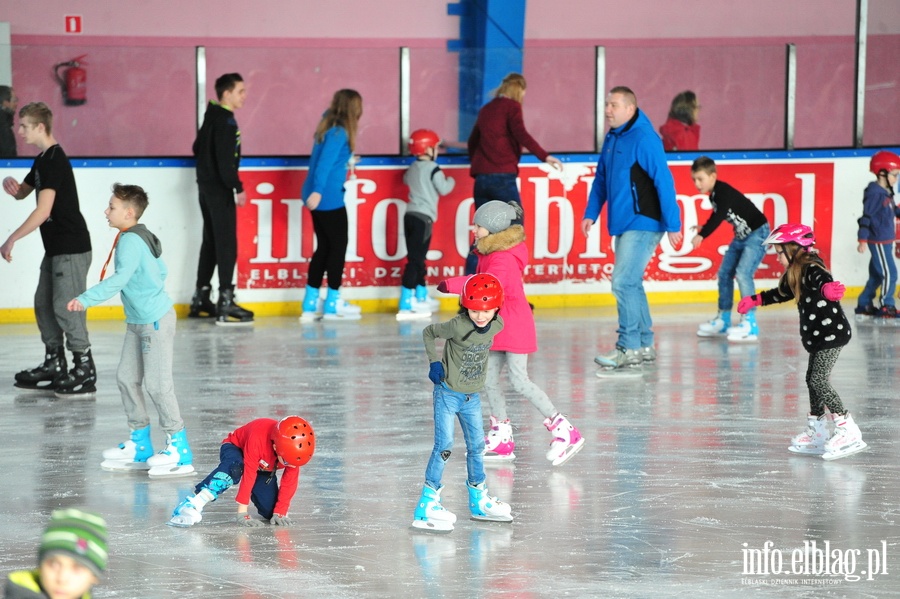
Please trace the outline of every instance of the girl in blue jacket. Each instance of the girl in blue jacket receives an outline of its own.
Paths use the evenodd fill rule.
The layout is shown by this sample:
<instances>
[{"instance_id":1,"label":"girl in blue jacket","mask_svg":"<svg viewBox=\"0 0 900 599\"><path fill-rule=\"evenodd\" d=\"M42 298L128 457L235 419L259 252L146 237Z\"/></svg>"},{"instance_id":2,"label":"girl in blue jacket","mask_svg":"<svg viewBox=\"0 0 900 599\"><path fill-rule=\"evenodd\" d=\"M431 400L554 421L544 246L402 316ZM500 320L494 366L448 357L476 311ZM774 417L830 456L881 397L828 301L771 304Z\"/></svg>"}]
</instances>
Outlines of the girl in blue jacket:
<instances>
[{"instance_id":1,"label":"girl in blue jacket","mask_svg":"<svg viewBox=\"0 0 900 599\"><path fill-rule=\"evenodd\" d=\"M340 301L340 290L349 236L348 216L344 200L344 188L348 167L354 153L358 122L362 114L362 98L356 90L342 88L334 94L331 104L316 128L314 143L307 176L301 191L302 200L311 213L317 245L309 264L307 284L302 309L301 322L313 321L318 317L319 291L326 274L328 289L324 304L324 318L331 320L355 320L360 318L359 308Z\"/></svg>"}]
</instances>

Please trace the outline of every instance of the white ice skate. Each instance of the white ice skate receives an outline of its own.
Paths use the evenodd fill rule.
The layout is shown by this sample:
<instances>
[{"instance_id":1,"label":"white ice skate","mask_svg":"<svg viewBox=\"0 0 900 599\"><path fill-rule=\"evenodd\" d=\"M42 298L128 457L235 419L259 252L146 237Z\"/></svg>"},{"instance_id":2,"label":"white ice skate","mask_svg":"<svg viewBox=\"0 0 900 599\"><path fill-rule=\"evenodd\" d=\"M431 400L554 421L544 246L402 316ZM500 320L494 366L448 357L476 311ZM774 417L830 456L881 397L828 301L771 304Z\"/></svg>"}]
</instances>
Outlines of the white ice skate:
<instances>
[{"instance_id":1,"label":"white ice skate","mask_svg":"<svg viewBox=\"0 0 900 599\"><path fill-rule=\"evenodd\" d=\"M424 484L420 498L414 513L414 519L412 527L433 532L448 532L453 530L457 516L442 506L440 497L441 489L436 490Z\"/></svg>"},{"instance_id":2,"label":"white ice skate","mask_svg":"<svg viewBox=\"0 0 900 599\"><path fill-rule=\"evenodd\" d=\"M848 412L843 415L833 414L834 428L834 432L830 439L825 443L822 458L829 461L846 457L865 450L868 446L862 439L860 429L855 423L850 413Z\"/></svg>"},{"instance_id":3,"label":"white ice skate","mask_svg":"<svg viewBox=\"0 0 900 599\"><path fill-rule=\"evenodd\" d=\"M425 307L420 306L405 310L399 310L396 316L396 321L424 320L428 319L432 316L432 312Z\"/></svg>"},{"instance_id":4,"label":"white ice skate","mask_svg":"<svg viewBox=\"0 0 900 599\"><path fill-rule=\"evenodd\" d=\"M544 420L543 424L554 437L546 456L553 466L562 465L582 449L585 441L576 428L560 413Z\"/></svg>"},{"instance_id":5,"label":"white ice skate","mask_svg":"<svg viewBox=\"0 0 900 599\"><path fill-rule=\"evenodd\" d=\"M202 513L193 507L186 506L177 514L172 516L169 521L166 522L167 525L180 528L187 528L199 523L202 519Z\"/></svg>"},{"instance_id":6,"label":"white ice skate","mask_svg":"<svg viewBox=\"0 0 900 599\"><path fill-rule=\"evenodd\" d=\"M176 507L171 518L166 524L175 527L186 528L198 523L202 520L202 511L205 505L211 501L215 501L215 496L209 489L203 488L196 494L192 494L182 500L180 504Z\"/></svg>"},{"instance_id":7,"label":"white ice skate","mask_svg":"<svg viewBox=\"0 0 900 599\"><path fill-rule=\"evenodd\" d=\"M504 522L511 522L513 519L510 505L503 502L496 498L489 495L486 484L483 482L474 486L467 484L469 496L469 506L472 520Z\"/></svg>"},{"instance_id":8,"label":"white ice skate","mask_svg":"<svg viewBox=\"0 0 900 599\"><path fill-rule=\"evenodd\" d=\"M795 436L791 440L791 445L787 448L794 453L808 455L821 455L825 453L825 444L832 434L831 427L831 419L830 414L824 414L817 417L809 413L807 428L802 432Z\"/></svg>"},{"instance_id":9,"label":"white ice skate","mask_svg":"<svg viewBox=\"0 0 900 599\"><path fill-rule=\"evenodd\" d=\"M108 471L142 471L147 470L151 467L146 461L154 455L150 435L150 426L141 429L133 430L128 440L113 448L107 449L102 452L103 461L101 463L101 469Z\"/></svg>"},{"instance_id":10,"label":"white ice skate","mask_svg":"<svg viewBox=\"0 0 900 599\"><path fill-rule=\"evenodd\" d=\"M507 462L515 460L514 448L515 446L511 424L508 419L501 421L494 416L490 416L491 427L485 439L485 449L483 457L483 461Z\"/></svg>"},{"instance_id":11,"label":"white ice skate","mask_svg":"<svg viewBox=\"0 0 900 599\"><path fill-rule=\"evenodd\" d=\"M752 343L758 341L759 329L753 312L750 312L744 316L744 318L741 323L735 326L728 328L726 337L729 342L740 343Z\"/></svg>"},{"instance_id":12,"label":"white ice skate","mask_svg":"<svg viewBox=\"0 0 900 599\"><path fill-rule=\"evenodd\" d=\"M711 321L705 322L700 324L697 331L697 336L706 338L713 337L721 337L726 335L729 328L731 326L730 313L726 314L721 312Z\"/></svg>"},{"instance_id":13,"label":"white ice skate","mask_svg":"<svg viewBox=\"0 0 900 599\"><path fill-rule=\"evenodd\" d=\"M185 430L183 430L167 436L167 445L165 449L147 459L149 470L148 474L150 478L169 478L189 475L195 472L192 462L192 453L187 442Z\"/></svg>"}]
</instances>

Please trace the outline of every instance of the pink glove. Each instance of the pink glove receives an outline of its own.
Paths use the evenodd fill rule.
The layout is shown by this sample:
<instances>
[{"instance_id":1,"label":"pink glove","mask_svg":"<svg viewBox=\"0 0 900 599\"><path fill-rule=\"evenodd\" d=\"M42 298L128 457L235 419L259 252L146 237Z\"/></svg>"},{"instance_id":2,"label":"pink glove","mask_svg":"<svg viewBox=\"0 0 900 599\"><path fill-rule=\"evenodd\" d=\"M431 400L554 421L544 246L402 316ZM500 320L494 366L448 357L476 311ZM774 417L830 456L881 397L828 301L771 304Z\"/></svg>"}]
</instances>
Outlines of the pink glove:
<instances>
[{"instance_id":1,"label":"pink glove","mask_svg":"<svg viewBox=\"0 0 900 599\"><path fill-rule=\"evenodd\" d=\"M441 281L437 286L437 291L441 292L442 293L449 293L447 281Z\"/></svg>"},{"instance_id":2,"label":"pink glove","mask_svg":"<svg viewBox=\"0 0 900 599\"><path fill-rule=\"evenodd\" d=\"M821 287L821 292L825 299L829 301L839 301L843 296L845 292L845 286L837 280L833 282L826 283Z\"/></svg>"},{"instance_id":3,"label":"pink glove","mask_svg":"<svg viewBox=\"0 0 900 599\"><path fill-rule=\"evenodd\" d=\"M740 300L737 307L737 311L741 314L746 314L755 307L762 305L762 300L759 294L745 297Z\"/></svg>"}]
</instances>

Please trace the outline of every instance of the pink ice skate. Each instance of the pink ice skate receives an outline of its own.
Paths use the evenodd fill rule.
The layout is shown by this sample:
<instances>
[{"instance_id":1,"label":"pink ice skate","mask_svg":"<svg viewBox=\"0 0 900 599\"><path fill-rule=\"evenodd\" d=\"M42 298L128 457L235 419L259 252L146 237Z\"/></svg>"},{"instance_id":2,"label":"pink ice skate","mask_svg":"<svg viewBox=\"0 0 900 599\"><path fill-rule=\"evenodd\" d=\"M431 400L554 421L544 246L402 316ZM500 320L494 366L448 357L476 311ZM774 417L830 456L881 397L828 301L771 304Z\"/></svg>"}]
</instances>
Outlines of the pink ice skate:
<instances>
[{"instance_id":1,"label":"pink ice skate","mask_svg":"<svg viewBox=\"0 0 900 599\"><path fill-rule=\"evenodd\" d=\"M485 439L485 449L483 459L486 461L511 461L515 459L514 449L515 445L511 425L508 419L500 421L494 416L490 416L491 428Z\"/></svg>"},{"instance_id":2,"label":"pink ice skate","mask_svg":"<svg viewBox=\"0 0 900 599\"><path fill-rule=\"evenodd\" d=\"M552 417L545 419L543 425L555 436L546 455L547 459L551 461L553 466L562 465L578 452L583 446L585 441L576 428L562 415L558 413Z\"/></svg>"}]
</instances>

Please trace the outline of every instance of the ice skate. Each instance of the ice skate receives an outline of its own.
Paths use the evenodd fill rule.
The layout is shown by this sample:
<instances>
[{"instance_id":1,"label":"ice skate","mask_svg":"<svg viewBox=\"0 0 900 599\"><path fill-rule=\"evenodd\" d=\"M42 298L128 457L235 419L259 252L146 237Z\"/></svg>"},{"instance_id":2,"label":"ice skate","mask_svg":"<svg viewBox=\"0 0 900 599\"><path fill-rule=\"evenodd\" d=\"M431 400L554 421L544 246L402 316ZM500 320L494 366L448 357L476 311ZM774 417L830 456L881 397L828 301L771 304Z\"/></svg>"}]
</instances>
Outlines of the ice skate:
<instances>
[{"instance_id":1,"label":"ice skate","mask_svg":"<svg viewBox=\"0 0 900 599\"><path fill-rule=\"evenodd\" d=\"M506 462L514 460L516 457L513 451L515 445L511 425L508 419L500 421L494 416L490 416L490 421L491 427L485 439L485 448L483 456L484 461L491 461Z\"/></svg>"},{"instance_id":2,"label":"ice skate","mask_svg":"<svg viewBox=\"0 0 900 599\"><path fill-rule=\"evenodd\" d=\"M854 311L856 322L869 322L879 315L879 310L874 307L875 306L870 304L865 306L857 306Z\"/></svg>"},{"instance_id":3,"label":"ice skate","mask_svg":"<svg viewBox=\"0 0 900 599\"><path fill-rule=\"evenodd\" d=\"M448 532L453 530L457 516L442 506L440 497L441 489L436 490L428 485L424 485L419 501L414 513L414 520L411 524L414 528L436 532Z\"/></svg>"},{"instance_id":4,"label":"ice skate","mask_svg":"<svg viewBox=\"0 0 900 599\"><path fill-rule=\"evenodd\" d=\"M211 292L211 287L207 285L196 289L191 301L188 316L190 318L214 318L217 314L216 306L212 301L210 296Z\"/></svg>"},{"instance_id":5,"label":"ice skate","mask_svg":"<svg viewBox=\"0 0 900 599\"><path fill-rule=\"evenodd\" d=\"M183 429L175 433L167 436L167 445L165 449L147 459L149 470L148 474L150 478L166 478L190 475L195 472L192 462L192 453L187 441L185 429Z\"/></svg>"},{"instance_id":6,"label":"ice skate","mask_svg":"<svg viewBox=\"0 0 900 599\"><path fill-rule=\"evenodd\" d=\"M743 343L752 342L758 342L759 331L754 312L752 311L746 314L740 324L736 326L728 328L726 337L729 342Z\"/></svg>"},{"instance_id":7,"label":"ice skate","mask_svg":"<svg viewBox=\"0 0 900 599\"><path fill-rule=\"evenodd\" d=\"M824 414L817 417L809 413L807 428L802 432L792 438L791 444L788 448L791 452L800 454L811 455L821 455L825 453L825 443L831 437L832 433L830 428L831 418L829 414Z\"/></svg>"},{"instance_id":8,"label":"ice skate","mask_svg":"<svg viewBox=\"0 0 900 599\"><path fill-rule=\"evenodd\" d=\"M132 431L129 439L116 447L104 450L101 456L105 459L101 463L101 469L108 471L124 471L147 470L151 467L147 462L153 455L153 451L150 433L150 426Z\"/></svg>"},{"instance_id":9,"label":"ice skate","mask_svg":"<svg viewBox=\"0 0 900 599\"><path fill-rule=\"evenodd\" d=\"M554 437L546 454L547 459L555 466L562 465L582 449L585 441L576 428L562 415L558 413L552 417L545 419L543 424Z\"/></svg>"},{"instance_id":10,"label":"ice skate","mask_svg":"<svg viewBox=\"0 0 900 599\"><path fill-rule=\"evenodd\" d=\"M300 323L314 323L322 318L323 301L320 307L319 292L319 288L308 286L305 289L303 301L301 305L301 315L299 319Z\"/></svg>"},{"instance_id":11,"label":"ice skate","mask_svg":"<svg viewBox=\"0 0 900 599\"><path fill-rule=\"evenodd\" d=\"M73 352L73 368L65 375L56 380L54 392L57 397L66 398L93 397L96 392L96 371L90 350L82 352Z\"/></svg>"},{"instance_id":12,"label":"ice skate","mask_svg":"<svg viewBox=\"0 0 900 599\"><path fill-rule=\"evenodd\" d=\"M53 348L47 347L43 363L32 369L22 371L16 374L14 386L21 389L43 391L53 391L56 386L56 381L67 374L67 365L63 346Z\"/></svg>"},{"instance_id":13,"label":"ice skate","mask_svg":"<svg viewBox=\"0 0 900 599\"><path fill-rule=\"evenodd\" d=\"M247 326L252 325L254 318L254 313L242 307L235 303L234 292L233 286L229 288L220 290L219 296L216 308L216 324L226 326Z\"/></svg>"},{"instance_id":14,"label":"ice skate","mask_svg":"<svg viewBox=\"0 0 900 599\"><path fill-rule=\"evenodd\" d=\"M202 511L204 506L208 503L215 500L216 497L210 490L203 488L197 494L193 494L185 498L175 509L171 518L166 524L170 526L184 528L190 527L198 523L202 520Z\"/></svg>"},{"instance_id":15,"label":"ice skate","mask_svg":"<svg viewBox=\"0 0 900 599\"><path fill-rule=\"evenodd\" d=\"M700 324L696 333L698 337L719 337L726 336L728 330L731 326L731 312L719 312L715 318L707 322Z\"/></svg>"},{"instance_id":16,"label":"ice skate","mask_svg":"<svg viewBox=\"0 0 900 599\"><path fill-rule=\"evenodd\" d=\"M833 414L834 432L830 439L824 445L825 452L822 454L822 458L827 461L839 459L865 450L868 446L862 439L860 430L854 421L849 411L843 415Z\"/></svg>"},{"instance_id":17,"label":"ice skate","mask_svg":"<svg viewBox=\"0 0 900 599\"><path fill-rule=\"evenodd\" d=\"M414 310L417 309L430 312L436 312L440 310L440 301L428 295L427 287L420 285L416 287L414 296L412 298L412 305Z\"/></svg>"},{"instance_id":18,"label":"ice skate","mask_svg":"<svg viewBox=\"0 0 900 599\"><path fill-rule=\"evenodd\" d=\"M489 495L486 484L483 482L474 486L467 482L467 487L469 495L469 506L472 520L504 522L511 522L513 519L510 505L503 502L496 498Z\"/></svg>"},{"instance_id":19,"label":"ice skate","mask_svg":"<svg viewBox=\"0 0 900 599\"><path fill-rule=\"evenodd\" d=\"M361 319L361 309L357 306L352 305L345 302L340 298L340 291L334 289L328 288L326 297L324 301L322 319L330 321L353 321Z\"/></svg>"},{"instance_id":20,"label":"ice skate","mask_svg":"<svg viewBox=\"0 0 900 599\"><path fill-rule=\"evenodd\" d=\"M420 304L413 305L413 302L415 290L401 286L401 292L398 309L396 317L397 321L401 321L427 319L431 317L432 312L426 305Z\"/></svg>"},{"instance_id":21,"label":"ice skate","mask_svg":"<svg viewBox=\"0 0 900 599\"><path fill-rule=\"evenodd\" d=\"M596 373L600 378L617 377L633 378L642 376L641 366L643 362L641 354L641 350L627 350L617 346L613 351L596 356L593 361L602 368Z\"/></svg>"},{"instance_id":22,"label":"ice skate","mask_svg":"<svg viewBox=\"0 0 900 599\"><path fill-rule=\"evenodd\" d=\"M655 363L657 357L657 353L656 349L652 346L645 346L647 347L642 347L639 351L642 361L644 365Z\"/></svg>"}]
</instances>

